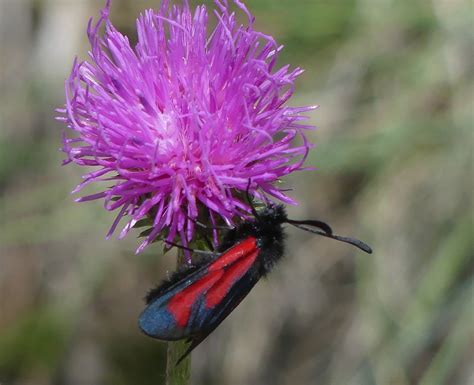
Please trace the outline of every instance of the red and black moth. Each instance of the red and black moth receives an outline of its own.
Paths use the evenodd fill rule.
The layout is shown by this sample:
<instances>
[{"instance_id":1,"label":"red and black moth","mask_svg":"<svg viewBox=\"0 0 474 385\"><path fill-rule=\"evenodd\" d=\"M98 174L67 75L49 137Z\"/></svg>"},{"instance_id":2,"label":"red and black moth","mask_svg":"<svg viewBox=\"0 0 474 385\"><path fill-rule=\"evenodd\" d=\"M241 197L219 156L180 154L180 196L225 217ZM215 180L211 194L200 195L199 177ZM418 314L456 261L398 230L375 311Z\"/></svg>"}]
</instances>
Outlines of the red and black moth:
<instances>
[{"instance_id":1,"label":"red and black moth","mask_svg":"<svg viewBox=\"0 0 474 385\"><path fill-rule=\"evenodd\" d=\"M177 365L216 328L236 307L244 299L260 278L268 274L284 254L284 243L285 235L282 225L287 223L309 232L351 244L368 253L372 253L371 248L360 240L335 235L329 225L317 220L307 220L299 221L288 219L284 206L270 204L258 212L252 207L254 219L243 222L226 233L215 256L176 273L168 280L149 292L146 298L147 306L139 318L139 326L144 333L154 338L169 341L184 339L191 343L185 354L178 360Z\"/></svg>"}]
</instances>

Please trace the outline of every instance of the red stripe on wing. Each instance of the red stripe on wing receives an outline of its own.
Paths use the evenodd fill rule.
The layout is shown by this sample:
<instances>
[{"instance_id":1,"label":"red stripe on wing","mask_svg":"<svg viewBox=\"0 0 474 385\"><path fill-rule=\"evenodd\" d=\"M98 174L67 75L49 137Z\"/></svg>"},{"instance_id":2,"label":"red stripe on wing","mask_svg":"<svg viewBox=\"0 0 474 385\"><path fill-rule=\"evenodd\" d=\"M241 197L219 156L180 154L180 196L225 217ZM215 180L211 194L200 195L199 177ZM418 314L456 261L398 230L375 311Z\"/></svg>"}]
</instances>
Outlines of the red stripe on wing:
<instances>
[{"instance_id":1,"label":"red stripe on wing","mask_svg":"<svg viewBox=\"0 0 474 385\"><path fill-rule=\"evenodd\" d=\"M256 242L256 238L252 237L249 237L244 240L231 248L216 259L209 267L209 271L216 271L221 269L231 264L240 258L256 250L257 248Z\"/></svg>"},{"instance_id":2,"label":"red stripe on wing","mask_svg":"<svg viewBox=\"0 0 474 385\"><path fill-rule=\"evenodd\" d=\"M225 270L224 275L219 280L206 294L206 307L211 308L219 304L229 291L232 286L246 273L253 264L258 255L260 250L256 249L244 257L233 264L229 269Z\"/></svg>"},{"instance_id":3,"label":"red stripe on wing","mask_svg":"<svg viewBox=\"0 0 474 385\"><path fill-rule=\"evenodd\" d=\"M167 310L172 314L178 326L184 328L188 323L191 314L192 306L201 294L212 288L206 297L206 307L212 307L219 303L234 283L247 272L255 260L260 250L256 246L256 238L252 237L248 237L222 254L213 262L208 266L207 273L189 286L176 294L171 298L167 306ZM224 270L228 265L232 265L229 269Z\"/></svg>"},{"instance_id":4,"label":"red stripe on wing","mask_svg":"<svg viewBox=\"0 0 474 385\"><path fill-rule=\"evenodd\" d=\"M185 289L175 294L169 302L167 306L168 311L172 314L178 325L183 328L187 325L191 313L191 309L196 300L204 291L208 289L214 284L223 276L224 272L222 269L217 271L214 271L207 274Z\"/></svg>"}]
</instances>

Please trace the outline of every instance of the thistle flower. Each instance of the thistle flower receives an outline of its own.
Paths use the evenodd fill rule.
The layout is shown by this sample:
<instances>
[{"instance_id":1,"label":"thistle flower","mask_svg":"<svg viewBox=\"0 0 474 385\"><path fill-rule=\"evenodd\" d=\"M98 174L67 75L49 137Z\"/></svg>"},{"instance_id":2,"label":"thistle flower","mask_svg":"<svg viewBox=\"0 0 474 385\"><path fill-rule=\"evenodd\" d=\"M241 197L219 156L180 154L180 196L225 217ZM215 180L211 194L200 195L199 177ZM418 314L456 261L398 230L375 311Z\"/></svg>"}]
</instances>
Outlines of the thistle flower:
<instances>
[{"instance_id":1,"label":"thistle flower","mask_svg":"<svg viewBox=\"0 0 474 385\"><path fill-rule=\"evenodd\" d=\"M104 198L106 210L119 210L108 234L112 235L122 218L127 217L127 222L119 237L124 237L139 220L147 218L152 228L137 252L141 251L160 235L172 242L178 236L184 245L193 239L195 221L200 211L215 221L220 217L228 223L250 211L242 195L251 179L250 193L260 199L275 198L288 204L295 203L274 184L280 178L302 168L310 146L301 131L313 127L303 124L304 113L316 107L290 107L286 105L294 90L294 81L303 71L298 68L290 70L288 65L275 70L276 61L281 48L273 38L253 29L254 18L242 2L234 0L235 5L248 17L247 25L239 25L226 0L215 0L216 27L208 35L208 12L203 4L192 12L187 1L182 5L171 5L165 0L158 11L146 10L137 20L138 44L132 48L127 37L121 34L109 20L110 0L96 23L89 22L87 31L91 47L88 61L74 63L70 76L66 82L66 102L59 119L67 123L68 133L64 134L62 151L68 155L63 164L72 162L82 166L95 166L83 176L84 181L72 191L76 193L91 182L105 181L112 184L98 193L77 199L81 202ZM297 146L292 144L297 135L302 137L302 144ZM98 31L105 25L104 35Z\"/></svg>"}]
</instances>

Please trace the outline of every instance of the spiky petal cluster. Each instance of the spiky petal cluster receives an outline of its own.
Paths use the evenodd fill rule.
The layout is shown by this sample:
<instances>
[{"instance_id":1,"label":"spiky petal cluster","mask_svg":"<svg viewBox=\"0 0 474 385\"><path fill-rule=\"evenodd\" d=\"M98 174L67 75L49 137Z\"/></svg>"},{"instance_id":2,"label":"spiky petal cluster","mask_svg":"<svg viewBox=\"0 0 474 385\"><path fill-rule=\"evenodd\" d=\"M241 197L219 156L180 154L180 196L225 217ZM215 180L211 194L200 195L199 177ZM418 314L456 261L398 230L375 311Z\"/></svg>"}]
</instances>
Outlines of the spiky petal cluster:
<instances>
[{"instance_id":1,"label":"spiky petal cluster","mask_svg":"<svg viewBox=\"0 0 474 385\"><path fill-rule=\"evenodd\" d=\"M109 234L113 233L121 218L127 215L128 221L121 233L123 237L141 218L151 219L153 229L137 251L140 251L164 231L169 241L178 236L185 245L193 237L194 221L200 209L213 218L219 216L229 223L235 215L242 216L249 209L238 193L245 191L250 179L252 194L262 199L265 194L292 203L273 183L281 177L301 168L309 147L301 131L311 127L300 123L306 118L301 114L315 107L287 107L286 103L293 93L295 79L303 72L299 69L290 71L288 66L274 69L280 48L273 39L253 29L253 17L241 1L233 1L248 17L248 25L239 25L225 0L215 0L216 28L208 34L208 14L205 6L198 6L193 13L188 4L170 6L165 0L158 11L148 10L137 19L138 44L134 47L109 21L109 1L97 23L89 22L88 35L91 45L90 60L75 64L66 83L66 104L60 117L75 134L72 138L64 135L63 150L67 155L66 163L98 167L87 173L75 192L91 182L108 180L109 184L102 192L78 199L82 201L104 198L106 210L120 210ZM298 134L303 138L302 145L293 146L292 142ZM105 24L105 33L98 32Z\"/></svg>"}]
</instances>

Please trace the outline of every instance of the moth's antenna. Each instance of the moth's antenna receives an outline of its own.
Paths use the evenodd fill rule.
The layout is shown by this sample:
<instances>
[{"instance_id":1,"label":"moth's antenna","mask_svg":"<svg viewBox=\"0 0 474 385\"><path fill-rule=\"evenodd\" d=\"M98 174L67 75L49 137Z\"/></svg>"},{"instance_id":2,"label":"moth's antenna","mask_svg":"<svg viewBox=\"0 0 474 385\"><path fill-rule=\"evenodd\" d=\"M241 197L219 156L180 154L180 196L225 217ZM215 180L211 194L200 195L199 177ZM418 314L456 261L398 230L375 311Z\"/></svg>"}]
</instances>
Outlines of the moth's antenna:
<instances>
[{"instance_id":1,"label":"moth's antenna","mask_svg":"<svg viewBox=\"0 0 474 385\"><path fill-rule=\"evenodd\" d=\"M288 218L287 222L298 228L312 233L330 238L346 243L350 244L356 247L369 254L371 254L372 250L370 246L359 240L354 238L339 236L334 234L330 226L324 222L316 220L309 220L297 221L289 219Z\"/></svg>"},{"instance_id":2,"label":"moth's antenna","mask_svg":"<svg viewBox=\"0 0 474 385\"><path fill-rule=\"evenodd\" d=\"M320 229L325 233L328 235L332 235L333 231L331 227L326 223L318 220L305 220L299 221L288 219L287 222L299 228L308 231L310 231L307 229L300 226L305 226L316 227Z\"/></svg>"},{"instance_id":3,"label":"moth's antenna","mask_svg":"<svg viewBox=\"0 0 474 385\"><path fill-rule=\"evenodd\" d=\"M251 184L251 178L249 178L248 183L246 190L246 196L251 209L252 213L257 220L260 221L262 221L261 220L254 206L249 192Z\"/></svg>"}]
</instances>

